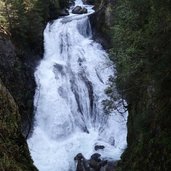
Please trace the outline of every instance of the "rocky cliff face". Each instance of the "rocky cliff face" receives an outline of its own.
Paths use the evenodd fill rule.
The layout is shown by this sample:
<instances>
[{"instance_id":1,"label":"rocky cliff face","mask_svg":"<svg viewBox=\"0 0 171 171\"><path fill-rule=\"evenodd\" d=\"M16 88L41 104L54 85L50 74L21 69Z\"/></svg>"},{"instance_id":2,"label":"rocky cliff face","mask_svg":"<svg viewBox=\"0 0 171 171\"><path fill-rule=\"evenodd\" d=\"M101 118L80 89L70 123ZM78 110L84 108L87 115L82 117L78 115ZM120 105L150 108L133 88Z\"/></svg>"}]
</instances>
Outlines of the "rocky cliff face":
<instances>
[{"instance_id":1,"label":"rocky cliff face","mask_svg":"<svg viewBox=\"0 0 171 171\"><path fill-rule=\"evenodd\" d=\"M171 151L170 126L171 116L170 118L171 106L169 88L171 86L171 82L166 79L160 88L157 86L158 82L149 83L148 87L140 88L137 92L137 96L131 96L130 103L128 123L128 147L124 153L121 160L119 164L119 170L126 171L142 171L146 170L157 171L162 171L160 170L166 171L171 169L170 166Z\"/></svg>"},{"instance_id":2,"label":"rocky cliff face","mask_svg":"<svg viewBox=\"0 0 171 171\"><path fill-rule=\"evenodd\" d=\"M1 32L0 35L0 59L1 63L0 64L0 77L3 82L12 95L16 101L18 105L21 116L22 122L22 131L26 137L31 128L32 121L33 115L33 97L35 88L34 77L33 72L34 74L33 63L35 62L26 62L22 57L18 55L15 47L12 43L9 36L8 35Z\"/></svg>"},{"instance_id":3,"label":"rocky cliff face","mask_svg":"<svg viewBox=\"0 0 171 171\"><path fill-rule=\"evenodd\" d=\"M113 23L113 10L115 2L110 0L92 1L94 2L90 1L90 3L88 0L84 2L86 2L95 5L95 10L96 12L90 16L90 20L94 37L95 40L103 45L104 48L107 49L111 48L112 44L111 39L111 29L110 29Z\"/></svg>"},{"instance_id":4,"label":"rocky cliff face","mask_svg":"<svg viewBox=\"0 0 171 171\"><path fill-rule=\"evenodd\" d=\"M7 89L3 84L1 80L0 81L0 170L5 171L37 171L37 170L34 166L29 154L28 147L24 138L20 131L21 127L21 122L18 107L15 102L13 98Z\"/></svg>"}]
</instances>

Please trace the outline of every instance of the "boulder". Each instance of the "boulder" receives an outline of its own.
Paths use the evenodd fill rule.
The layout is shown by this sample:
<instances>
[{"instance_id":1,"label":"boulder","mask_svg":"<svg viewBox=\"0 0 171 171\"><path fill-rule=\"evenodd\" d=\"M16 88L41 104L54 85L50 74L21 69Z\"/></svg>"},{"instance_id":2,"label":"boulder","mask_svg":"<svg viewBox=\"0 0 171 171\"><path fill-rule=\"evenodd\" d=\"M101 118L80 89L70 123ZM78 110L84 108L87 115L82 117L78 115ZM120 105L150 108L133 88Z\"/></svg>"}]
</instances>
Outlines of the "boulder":
<instances>
[{"instance_id":1,"label":"boulder","mask_svg":"<svg viewBox=\"0 0 171 171\"><path fill-rule=\"evenodd\" d=\"M81 154L83 153L78 153L74 158L74 160L78 160L76 161L81 160L85 157Z\"/></svg>"},{"instance_id":2,"label":"boulder","mask_svg":"<svg viewBox=\"0 0 171 171\"><path fill-rule=\"evenodd\" d=\"M89 164L91 168L95 171L100 171L101 165L100 167L100 162L98 162L92 159L90 159Z\"/></svg>"},{"instance_id":3,"label":"boulder","mask_svg":"<svg viewBox=\"0 0 171 171\"><path fill-rule=\"evenodd\" d=\"M95 151L102 149L104 149L106 147L102 145L95 145L94 150L95 148Z\"/></svg>"},{"instance_id":4,"label":"boulder","mask_svg":"<svg viewBox=\"0 0 171 171\"><path fill-rule=\"evenodd\" d=\"M103 167L107 165L108 163L108 161L107 160L103 160L100 162L100 166Z\"/></svg>"},{"instance_id":5,"label":"boulder","mask_svg":"<svg viewBox=\"0 0 171 171\"><path fill-rule=\"evenodd\" d=\"M78 153L74 158L75 161L77 161L77 164L76 171L90 171L90 168L88 160L87 161L81 153Z\"/></svg>"},{"instance_id":6,"label":"boulder","mask_svg":"<svg viewBox=\"0 0 171 171\"><path fill-rule=\"evenodd\" d=\"M90 161L91 160L95 160L96 162L100 162L101 161L100 156L102 156L98 153L94 153L91 157Z\"/></svg>"},{"instance_id":7,"label":"boulder","mask_svg":"<svg viewBox=\"0 0 171 171\"><path fill-rule=\"evenodd\" d=\"M102 156L98 153L94 153L89 160L85 159L85 157L80 153L78 153L74 158L74 159L76 162L76 171L115 171L111 169L115 169L115 167L116 163L114 162L109 162L106 160L102 160L99 158Z\"/></svg>"},{"instance_id":8,"label":"boulder","mask_svg":"<svg viewBox=\"0 0 171 171\"><path fill-rule=\"evenodd\" d=\"M88 12L88 11L84 6L82 9L82 13L84 14Z\"/></svg>"},{"instance_id":9,"label":"boulder","mask_svg":"<svg viewBox=\"0 0 171 171\"><path fill-rule=\"evenodd\" d=\"M81 6L77 6L73 8L72 13L79 13L82 9L82 7Z\"/></svg>"},{"instance_id":10,"label":"boulder","mask_svg":"<svg viewBox=\"0 0 171 171\"><path fill-rule=\"evenodd\" d=\"M74 14L84 14L88 12L86 8L85 7L77 6L72 10L73 15Z\"/></svg>"}]
</instances>

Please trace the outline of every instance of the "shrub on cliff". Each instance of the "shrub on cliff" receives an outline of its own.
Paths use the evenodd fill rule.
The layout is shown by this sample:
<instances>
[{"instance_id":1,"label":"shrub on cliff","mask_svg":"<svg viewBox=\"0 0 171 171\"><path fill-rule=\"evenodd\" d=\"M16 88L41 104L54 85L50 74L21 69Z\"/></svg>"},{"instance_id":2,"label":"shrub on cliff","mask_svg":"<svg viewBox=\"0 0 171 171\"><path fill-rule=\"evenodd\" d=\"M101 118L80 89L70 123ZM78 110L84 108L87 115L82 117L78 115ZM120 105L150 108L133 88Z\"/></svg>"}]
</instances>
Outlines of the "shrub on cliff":
<instances>
[{"instance_id":1,"label":"shrub on cliff","mask_svg":"<svg viewBox=\"0 0 171 171\"><path fill-rule=\"evenodd\" d=\"M122 1L117 1L115 8L115 15L114 24L112 28L113 48L111 51L111 58L115 61L117 72L117 83L119 90L124 96L126 98L129 105L128 132L128 147L125 153L124 153L121 165L122 170L157 170L170 170L171 138L169 134L171 127L169 123L171 122L170 108L171 104L170 98L171 96L171 57L171 24L170 26L171 18L171 10L170 12L171 2L162 0L158 1L154 0L150 1L146 0L139 1L135 0L124 0Z\"/></svg>"}]
</instances>

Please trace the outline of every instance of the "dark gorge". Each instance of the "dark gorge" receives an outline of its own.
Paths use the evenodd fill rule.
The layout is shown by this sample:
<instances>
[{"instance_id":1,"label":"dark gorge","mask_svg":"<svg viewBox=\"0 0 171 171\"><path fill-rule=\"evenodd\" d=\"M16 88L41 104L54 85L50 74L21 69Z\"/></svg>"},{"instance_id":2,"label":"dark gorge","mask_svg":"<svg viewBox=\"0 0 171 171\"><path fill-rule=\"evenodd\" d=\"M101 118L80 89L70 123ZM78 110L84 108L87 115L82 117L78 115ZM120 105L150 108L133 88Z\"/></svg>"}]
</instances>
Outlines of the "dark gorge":
<instances>
[{"instance_id":1,"label":"dark gorge","mask_svg":"<svg viewBox=\"0 0 171 171\"><path fill-rule=\"evenodd\" d=\"M56 171L77 170L81 169L87 171L91 170L132 171L170 171L171 160L171 119L170 115L171 109L171 27L171 1L156 0L148 1L125 0L121 1L117 0L83 0L83 6L89 10L73 15L78 15L77 19L68 15L73 11L69 9L77 4L73 1L65 0L36 0L32 1L18 0L14 1L0 0L0 119L0 171L32 171L53 169L57 167ZM39 90L43 87L44 79L50 76L55 73L56 82L52 80L46 85L50 87L54 84L58 87L55 102L45 109L37 106L44 97ZM52 110L53 115L62 112L67 113L69 107L62 108L65 102L71 102L70 111L73 115L68 114L69 122L65 122L65 117L61 117L61 123L58 117L52 118L43 114L43 110ZM119 145L123 143L124 139L120 138L124 131L123 127L118 125L126 122L123 114L127 110L129 114L127 122L127 147ZM35 72L41 64L43 71L38 74L46 76L42 78L42 86L38 85L39 75L35 81ZM46 104L53 99L54 91L48 90L46 95L47 99ZM55 126L54 134L47 134L53 140L48 142L43 131L53 130ZM58 55L57 41L61 41L60 55ZM45 42L54 39L53 43L44 48ZM53 124L46 124L48 120L57 121ZM67 152L72 150L74 142L76 145L72 154ZM50 154L56 157L54 161L50 160ZM66 143L66 150L57 152L65 148L61 145ZM45 123L45 127L36 121L38 120ZM42 60L50 60L52 64L48 64ZM115 122L114 116L118 116L119 122ZM65 159L64 163L59 162L60 157ZM43 68L46 66L53 69L51 71ZM53 141L58 137L62 137L60 141ZM60 57L60 61L55 59L55 55ZM105 72L105 68L115 68L110 70ZM31 137L35 137L35 141L30 141ZM35 148L33 142L39 142ZM33 154L39 148L38 155ZM123 148L118 154L117 148ZM64 136L71 135L64 141ZM106 62L107 55L111 59ZM71 32L73 28L75 29L73 35ZM80 45L86 49L81 50ZM47 148L47 153L42 152ZM58 32L61 26L62 32ZM104 125L108 121L108 127ZM69 140L73 135L73 141ZM40 158L40 154L46 157ZM71 60L65 62L66 58ZM100 133L101 137L96 139ZM42 146L43 141L47 143ZM62 20L62 24L57 23ZM67 84L62 84L67 80ZM61 85L57 86L61 80ZM58 99L62 99L59 104ZM76 134L71 134L74 130ZM53 94L48 95L49 91ZM83 133L79 134L80 129ZM68 93L74 94L68 96ZM52 145L56 147L51 149ZM61 133L63 130L66 134ZM42 135L40 139L38 135ZM40 167L39 163L43 163Z\"/></svg>"}]
</instances>

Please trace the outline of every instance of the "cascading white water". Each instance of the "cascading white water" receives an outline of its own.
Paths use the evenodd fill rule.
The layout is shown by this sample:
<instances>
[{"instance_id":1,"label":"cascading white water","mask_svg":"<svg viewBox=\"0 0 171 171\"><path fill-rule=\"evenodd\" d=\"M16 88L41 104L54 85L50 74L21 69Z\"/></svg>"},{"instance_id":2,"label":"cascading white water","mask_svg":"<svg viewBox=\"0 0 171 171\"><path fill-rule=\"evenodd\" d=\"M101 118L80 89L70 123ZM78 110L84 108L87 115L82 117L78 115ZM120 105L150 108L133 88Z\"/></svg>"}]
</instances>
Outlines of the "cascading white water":
<instances>
[{"instance_id":1,"label":"cascading white water","mask_svg":"<svg viewBox=\"0 0 171 171\"><path fill-rule=\"evenodd\" d=\"M75 171L74 157L79 153L82 153L87 159L95 152L93 147L97 144L105 146L105 149L97 152L101 154L102 158L107 158L113 160L118 160L126 145L126 136L127 132L126 125L126 120L127 114L125 114L125 118L116 111L108 115L104 114L102 101L106 99L107 97L104 92L108 85L108 79L114 72L107 54L102 48L100 44L96 43L92 40L91 27L89 23L88 16L93 11L91 6L86 6L88 9L88 14L78 15L71 14L55 21L52 24L48 23L44 33L44 44L45 52L44 57L37 69L35 75L37 86L34 103L35 107L35 124L32 137L28 139L29 146L34 163L40 171ZM83 5L82 0L76 0L76 5Z\"/></svg>"}]
</instances>

